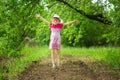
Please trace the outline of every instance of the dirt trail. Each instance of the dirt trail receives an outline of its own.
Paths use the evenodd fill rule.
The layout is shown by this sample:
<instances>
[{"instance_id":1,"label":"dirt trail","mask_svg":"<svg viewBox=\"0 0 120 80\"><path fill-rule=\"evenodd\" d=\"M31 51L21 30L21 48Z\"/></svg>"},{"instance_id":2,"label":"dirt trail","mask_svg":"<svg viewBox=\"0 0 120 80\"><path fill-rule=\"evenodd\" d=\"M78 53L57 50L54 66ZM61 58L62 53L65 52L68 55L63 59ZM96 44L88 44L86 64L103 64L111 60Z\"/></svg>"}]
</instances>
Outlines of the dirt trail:
<instances>
[{"instance_id":1,"label":"dirt trail","mask_svg":"<svg viewBox=\"0 0 120 80\"><path fill-rule=\"evenodd\" d=\"M73 57L70 55L63 55L62 60L63 64L61 69L59 69L53 70L51 67L51 63L50 56L43 60L35 61L33 61L31 65L22 72L15 77L14 78L13 80L120 80L120 78L117 72L116 71L112 72L109 71L109 67L100 63L96 63L91 61L88 57L83 58L79 58Z\"/></svg>"}]
</instances>

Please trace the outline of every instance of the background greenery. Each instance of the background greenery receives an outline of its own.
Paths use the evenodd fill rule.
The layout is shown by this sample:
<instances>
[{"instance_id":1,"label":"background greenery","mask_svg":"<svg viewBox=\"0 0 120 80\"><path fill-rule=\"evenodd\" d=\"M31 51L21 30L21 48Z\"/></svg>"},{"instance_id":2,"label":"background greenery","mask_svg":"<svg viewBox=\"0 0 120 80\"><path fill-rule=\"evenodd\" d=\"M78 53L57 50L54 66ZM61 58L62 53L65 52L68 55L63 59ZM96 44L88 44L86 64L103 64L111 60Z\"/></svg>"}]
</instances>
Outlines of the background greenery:
<instances>
[{"instance_id":1,"label":"background greenery","mask_svg":"<svg viewBox=\"0 0 120 80\"><path fill-rule=\"evenodd\" d=\"M103 62L111 66L112 69L120 69L120 47L119 49L120 43L120 22L119 24L120 18L120 0L0 0L0 59L2 55L3 56L9 56L9 60L6 62L0 62L0 79L5 76L9 73L10 77L25 69L25 67L31 63L31 62L47 55L50 53L48 49L50 33L50 29L48 25L44 24L41 20L37 19L36 19L35 15L36 13L40 13L43 17L49 21L51 21L52 15L56 14L60 15L62 22L66 22L71 21L75 19L79 20L78 24L71 25L63 27L61 31L62 44L64 47L62 46L62 53L68 53L74 56L84 56L88 55L94 60ZM24 38L26 37L30 37L31 41L31 42L35 42L40 46L36 48L25 47L25 43ZM45 46L43 45L47 45L47 47ZM18 64L21 63L21 65ZM5 65L5 70L4 68Z\"/></svg>"},{"instance_id":2,"label":"background greenery","mask_svg":"<svg viewBox=\"0 0 120 80\"><path fill-rule=\"evenodd\" d=\"M1 0L0 3L0 54L3 55L14 55L18 54L15 52L19 52L24 45L24 38L27 36L39 43L39 45L49 44L49 40L50 30L48 26L39 20L35 18L35 13L39 13L45 18L49 21L50 21L52 16L56 13L60 16L63 22L65 22L70 21L75 19L79 20L79 23L75 25L72 25L64 27L61 31L62 39L62 44L72 46L87 46L85 47L94 46L109 46L107 45L116 46L120 46L120 22L119 24L120 16L120 5L119 7L120 1L118 0L105 0L104 4L102 0L53 0Z\"/></svg>"}]
</instances>

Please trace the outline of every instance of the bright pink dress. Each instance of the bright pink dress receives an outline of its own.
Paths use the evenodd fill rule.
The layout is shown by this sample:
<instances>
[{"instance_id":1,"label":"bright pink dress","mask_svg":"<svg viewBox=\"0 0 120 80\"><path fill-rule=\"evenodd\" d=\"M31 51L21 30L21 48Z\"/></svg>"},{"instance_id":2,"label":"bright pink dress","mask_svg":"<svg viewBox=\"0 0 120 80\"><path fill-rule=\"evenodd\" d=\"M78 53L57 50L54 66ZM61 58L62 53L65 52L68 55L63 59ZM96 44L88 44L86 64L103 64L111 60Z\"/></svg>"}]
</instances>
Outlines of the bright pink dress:
<instances>
[{"instance_id":1,"label":"bright pink dress","mask_svg":"<svg viewBox=\"0 0 120 80\"><path fill-rule=\"evenodd\" d=\"M60 49L61 38L60 35L60 31L63 26L63 24L59 24L55 25L51 23L50 25L51 31L50 41L49 48L52 49Z\"/></svg>"}]
</instances>

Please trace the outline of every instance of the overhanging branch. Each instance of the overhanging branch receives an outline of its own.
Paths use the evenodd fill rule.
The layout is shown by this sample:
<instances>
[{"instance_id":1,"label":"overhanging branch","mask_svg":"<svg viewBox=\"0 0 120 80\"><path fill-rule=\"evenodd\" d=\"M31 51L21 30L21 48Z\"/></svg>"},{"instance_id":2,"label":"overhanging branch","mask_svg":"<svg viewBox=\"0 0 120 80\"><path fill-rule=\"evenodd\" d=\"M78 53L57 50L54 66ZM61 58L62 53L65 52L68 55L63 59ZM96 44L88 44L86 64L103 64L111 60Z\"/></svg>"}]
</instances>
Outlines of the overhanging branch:
<instances>
[{"instance_id":1,"label":"overhanging branch","mask_svg":"<svg viewBox=\"0 0 120 80\"><path fill-rule=\"evenodd\" d=\"M56 1L64 3L66 5L77 12L86 17L90 19L95 20L104 24L111 24L113 22L107 19L107 18L102 15L104 14L98 14L94 15L90 14L86 14L83 10L79 10L75 8L71 5L65 1L63 0L56 0Z\"/></svg>"}]
</instances>

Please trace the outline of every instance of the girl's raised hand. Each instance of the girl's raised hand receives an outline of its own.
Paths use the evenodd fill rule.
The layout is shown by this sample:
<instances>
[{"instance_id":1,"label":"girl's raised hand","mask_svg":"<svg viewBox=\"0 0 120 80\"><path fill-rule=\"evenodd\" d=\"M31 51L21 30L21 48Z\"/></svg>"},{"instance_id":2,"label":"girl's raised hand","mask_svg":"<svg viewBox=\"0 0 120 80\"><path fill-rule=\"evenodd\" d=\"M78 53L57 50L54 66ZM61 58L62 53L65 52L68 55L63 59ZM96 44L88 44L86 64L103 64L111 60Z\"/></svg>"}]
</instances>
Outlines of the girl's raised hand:
<instances>
[{"instance_id":1,"label":"girl's raised hand","mask_svg":"<svg viewBox=\"0 0 120 80\"><path fill-rule=\"evenodd\" d=\"M39 14L34 15L38 18L42 17L39 15L41 14Z\"/></svg>"},{"instance_id":2,"label":"girl's raised hand","mask_svg":"<svg viewBox=\"0 0 120 80\"><path fill-rule=\"evenodd\" d=\"M73 22L74 24L78 23L78 20L74 20Z\"/></svg>"},{"instance_id":3,"label":"girl's raised hand","mask_svg":"<svg viewBox=\"0 0 120 80\"><path fill-rule=\"evenodd\" d=\"M34 15L37 16L35 17L40 19L45 23L49 25L51 23L49 22L39 14Z\"/></svg>"}]
</instances>

